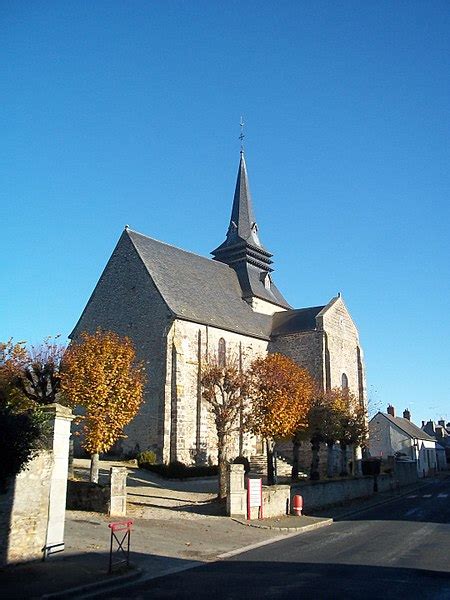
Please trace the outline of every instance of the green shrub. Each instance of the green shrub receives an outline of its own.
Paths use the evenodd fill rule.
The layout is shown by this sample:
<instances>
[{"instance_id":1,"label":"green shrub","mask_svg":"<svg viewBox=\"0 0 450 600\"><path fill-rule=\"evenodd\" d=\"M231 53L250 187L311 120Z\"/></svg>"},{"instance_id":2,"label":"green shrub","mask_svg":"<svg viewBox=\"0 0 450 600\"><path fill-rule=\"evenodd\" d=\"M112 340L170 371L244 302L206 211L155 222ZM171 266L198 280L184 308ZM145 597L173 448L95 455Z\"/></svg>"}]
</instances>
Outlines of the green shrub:
<instances>
[{"instance_id":1,"label":"green shrub","mask_svg":"<svg viewBox=\"0 0 450 600\"><path fill-rule=\"evenodd\" d=\"M218 466L188 466L181 462L176 461L168 464L161 464L141 463L139 466L162 477L172 479L181 479L197 477L216 476L218 473Z\"/></svg>"},{"instance_id":2,"label":"green shrub","mask_svg":"<svg viewBox=\"0 0 450 600\"><path fill-rule=\"evenodd\" d=\"M247 475L250 471L250 463L248 459L244 456L239 456L232 460L233 464L240 464L244 466L244 471Z\"/></svg>"},{"instance_id":3,"label":"green shrub","mask_svg":"<svg viewBox=\"0 0 450 600\"><path fill-rule=\"evenodd\" d=\"M151 450L148 450L140 452L136 455L136 459L139 467L141 467L145 468L145 465L155 465L156 463L156 453Z\"/></svg>"},{"instance_id":4,"label":"green shrub","mask_svg":"<svg viewBox=\"0 0 450 600\"><path fill-rule=\"evenodd\" d=\"M0 492L6 491L7 480L16 475L25 468L27 463L35 456L36 452L45 447L48 434L47 415L38 410L15 413L8 405L0 406L0 429L1 433L0 440Z\"/></svg>"},{"instance_id":5,"label":"green shrub","mask_svg":"<svg viewBox=\"0 0 450 600\"><path fill-rule=\"evenodd\" d=\"M381 466L381 459L374 457L370 457L370 458L362 460L362 471L363 475L370 476L376 476L380 474Z\"/></svg>"}]
</instances>

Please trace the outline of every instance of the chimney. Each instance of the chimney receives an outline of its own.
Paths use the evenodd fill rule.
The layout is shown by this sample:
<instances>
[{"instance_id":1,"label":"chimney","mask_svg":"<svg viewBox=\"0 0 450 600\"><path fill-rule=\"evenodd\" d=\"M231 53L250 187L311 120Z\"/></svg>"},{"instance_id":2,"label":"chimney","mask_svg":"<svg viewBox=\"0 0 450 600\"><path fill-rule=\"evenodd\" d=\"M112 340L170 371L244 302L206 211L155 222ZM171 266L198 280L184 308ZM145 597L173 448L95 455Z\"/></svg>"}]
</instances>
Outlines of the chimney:
<instances>
[{"instance_id":1,"label":"chimney","mask_svg":"<svg viewBox=\"0 0 450 600\"><path fill-rule=\"evenodd\" d=\"M438 423L440 426L445 427L445 420L439 420Z\"/></svg>"},{"instance_id":2,"label":"chimney","mask_svg":"<svg viewBox=\"0 0 450 600\"><path fill-rule=\"evenodd\" d=\"M403 411L403 418L408 420L409 422L411 419L411 414L408 408Z\"/></svg>"},{"instance_id":3,"label":"chimney","mask_svg":"<svg viewBox=\"0 0 450 600\"><path fill-rule=\"evenodd\" d=\"M395 417L395 408L390 403L387 408L387 413L393 417Z\"/></svg>"},{"instance_id":4,"label":"chimney","mask_svg":"<svg viewBox=\"0 0 450 600\"><path fill-rule=\"evenodd\" d=\"M422 421L422 427L421 428L423 429L425 425L426 422L423 420Z\"/></svg>"}]
</instances>

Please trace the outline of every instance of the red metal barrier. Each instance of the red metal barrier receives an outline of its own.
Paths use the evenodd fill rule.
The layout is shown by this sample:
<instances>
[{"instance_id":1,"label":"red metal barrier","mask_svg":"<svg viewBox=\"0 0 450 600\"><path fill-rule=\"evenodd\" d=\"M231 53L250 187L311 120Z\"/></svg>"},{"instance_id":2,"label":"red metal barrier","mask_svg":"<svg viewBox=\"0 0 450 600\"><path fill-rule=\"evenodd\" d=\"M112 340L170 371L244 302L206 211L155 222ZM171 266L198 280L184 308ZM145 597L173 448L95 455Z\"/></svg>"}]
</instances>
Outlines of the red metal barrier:
<instances>
[{"instance_id":1,"label":"red metal barrier","mask_svg":"<svg viewBox=\"0 0 450 600\"><path fill-rule=\"evenodd\" d=\"M112 573L113 568L124 564L129 565L130 546L131 530L133 523L132 519L127 521L115 522L109 524L108 526L111 530L109 566L109 573ZM113 562L113 547L114 541L118 542L114 552L118 553L120 552L125 557L120 560ZM124 545L126 542L126 548Z\"/></svg>"}]
</instances>

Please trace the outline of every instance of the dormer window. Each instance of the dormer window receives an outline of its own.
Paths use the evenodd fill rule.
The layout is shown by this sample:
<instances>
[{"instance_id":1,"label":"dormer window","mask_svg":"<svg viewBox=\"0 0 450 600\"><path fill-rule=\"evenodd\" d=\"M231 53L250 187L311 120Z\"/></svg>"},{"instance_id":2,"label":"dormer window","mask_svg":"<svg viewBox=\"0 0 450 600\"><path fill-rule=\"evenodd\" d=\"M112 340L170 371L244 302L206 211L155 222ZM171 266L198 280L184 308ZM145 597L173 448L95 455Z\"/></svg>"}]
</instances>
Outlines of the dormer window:
<instances>
[{"instance_id":1,"label":"dormer window","mask_svg":"<svg viewBox=\"0 0 450 600\"><path fill-rule=\"evenodd\" d=\"M270 290L271 286L271 278L269 273L267 272L262 272L260 276L260 280L263 282L264 286L267 290Z\"/></svg>"}]
</instances>

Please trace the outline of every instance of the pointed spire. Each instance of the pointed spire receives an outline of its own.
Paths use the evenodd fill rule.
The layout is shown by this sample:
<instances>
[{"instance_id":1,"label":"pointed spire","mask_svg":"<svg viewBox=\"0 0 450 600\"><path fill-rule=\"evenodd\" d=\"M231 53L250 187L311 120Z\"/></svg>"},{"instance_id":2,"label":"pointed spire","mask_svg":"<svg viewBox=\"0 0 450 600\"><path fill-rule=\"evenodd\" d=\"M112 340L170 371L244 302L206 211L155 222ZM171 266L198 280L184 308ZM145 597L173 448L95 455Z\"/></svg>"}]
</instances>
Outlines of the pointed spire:
<instances>
[{"instance_id":1,"label":"pointed spire","mask_svg":"<svg viewBox=\"0 0 450 600\"><path fill-rule=\"evenodd\" d=\"M252 305L255 298L262 299L272 304L290 309L289 305L274 284L269 273L273 271L271 258L272 254L267 251L259 240L258 230L253 211L244 153L241 149L239 166L230 222L225 241L211 253L215 260L227 264L236 272L242 292L242 297L256 310Z\"/></svg>"},{"instance_id":2,"label":"pointed spire","mask_svg":"<svg viewBox=\"0 0 450 600\"><path fill-rule=\"evenodd\" d=\"M240 154L240 161L235 191L229 229L227 236L232 235L251 244L264 249L258 237L258 227L254 216L246 166L243 150Z\"/></svg>"},{"instance_id":3,"label":"pointed spire","mask_svg":"<svg viewBox=\"0 0 450 600\"><path fill-rule=\"evenodd\" d=\"M267 271L271 271L270 265L272 261L270 260L271 254L267 251L259 240L258 227L254 216L246 166L244 154L241 149L240 160L230 221L225 241L216 249L212 253L215 259L228 264L238 261L245 260Z\"/></svg>"}]
</instances>

